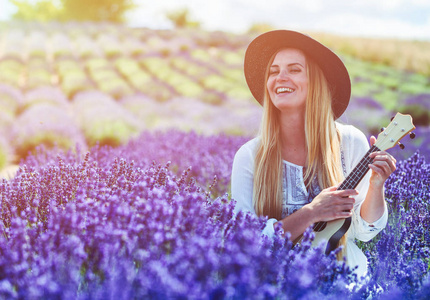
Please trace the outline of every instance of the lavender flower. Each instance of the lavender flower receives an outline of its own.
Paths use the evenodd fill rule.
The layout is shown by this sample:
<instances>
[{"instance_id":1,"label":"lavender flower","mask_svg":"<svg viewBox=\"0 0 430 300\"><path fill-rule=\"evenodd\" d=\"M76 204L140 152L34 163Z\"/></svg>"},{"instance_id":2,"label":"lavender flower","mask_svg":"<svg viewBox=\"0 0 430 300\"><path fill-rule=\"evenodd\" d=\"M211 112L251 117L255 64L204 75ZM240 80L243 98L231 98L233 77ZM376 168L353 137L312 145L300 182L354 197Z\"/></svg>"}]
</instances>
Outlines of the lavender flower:
<instances>
[{"instance_id":1,"label":"lavender flower","mask_svg":"<svg viewBox=\"0 0 430 300\"><path fill-rule=\"evenodd\" d=\"M55 32L51 37L51 55L56 58L65 57L73 57L73 50L72 43L68 35L65 34L60 32Z\"/></svg>"},{"instance_id":2,"label":"lavender flower","mask_svg":"<svg viewBox=\"0 0 430 300\"><path fill-rule=\"evenodd\" d=\"M405 145L405 149L401 149L401 148L397 146L394 148L388 150L396 159L401 160L405 160L411 157L415 153L417 152L428 161L430 160L430 127L417 126L413 133L417 136L412 140L407 136L400 142Z\"/></svg>"},{"instance_id":3,"label":"lavender flower","mask_svg":"<svg viewBox=\"0 0 430 300\"><path fill-rule=\"evenodd\" d=\"M360 246L365 250L370 262L370 279L360 285L345 264L336 260L335 252L325 257L322 249L310 247L312 235L306 231L304 242L295 247L278 233L272 241L261 235L265 220L243 212L233 217L234 200L228 200L230 168L234 153L247 139L222 135L210 136L171 131L142 134L139 138L119 147L95 146L86 155L79 149L65 153L52 149L27 157L13 179L0 181L1 222L0 249L4 255L0 259L0 295L4 297L85 299L100 298L264 298L331 299L335 297L358 299L370 296L383 299L389 296L409 297L426 295L428 289L429 225L429 166L419 154L399 163L397 171L387 180L386 193L390 208L390 225L372 241Z\"/></svg>"},{"instance_id":4,"label":"lavender flower","mask_svg":"<svg viewBox=\"0 0 430 300\"><path fill-rule=\"evenodd\" d=\"M54 82L54 78L53 73L54 73L50 65L46 60L44 56L35 56L30 58L29 58L26 64L27 66L27 75L25 85L27 89L32 89L47 86L51 86Z\"/></svg>"},{"instance_id":5,"label":"lavender flower","mask_svg":"<svg viewBox=\"0 0 430 300\"><path fill-rule=\"evenodd\" d=\"M369 258L372 280L369 284L375 287L380 286L385 292L393 289L397 290L411 298L421 287L428 274L430 247L430 219L428 213L430 206L430 167L422 156L415 154L414 156L397 164L397 169L386 182L386 196L389 204L390 218L386 229L379 234L377 240L363 246Z\"/></svg>"},{"instance_id":6,"label":"lavender flower","mask_svg":"<svg viewBox=\"0 0 430 300\"><path fill-rule=\"evenodd\" d=\"M44 86L46 87L41 87L27 92L24 97L24 101L23 108L24 110L30 106L43 103L48 104L57 105L60 107L65 107L67 110L68 103L67 99L60 89L52 87Z\"/></svg>"},{"instance_id":7,"label":"lavender flower","mask_svg":"<svg viewBox=\"0 0 430 300\"><path fill-rule=\"evenodd\" d=\"M13 160L13 150L10 146L6 139L2 136L0 136L0 171L2 170L10 164ZM2 177L5 176L9 175L7 174L3 174L3 172L1 173Z\"/></svg>"},{"instance_id":8,"label":"lavender flower","mask_svg":"<svg viewBox=\"0 0 430 300\"><path fill-rule=\"evenodd\" d=\"M78 118L78 123L86 138L88 145L94 145L97 143L104 144L108 144L116 146L124 143L132 137L137 135L141 129L141 124L134 116L122 107L109 96L101 92L86 92L77 94L73 100L73 108Z\"/></svg>"},{"instance_id":9,"label":"lavender flower","mask_svg":"<svg viewBox=\"0 0 430 300\"><path fill-rule=\"evenodd\" d=\"M217 296L224 298L263 297L275 298L286 293L291 295L328 297L330 291L346 294L348 289L332 285L336 277L347 277L348 271L338 266L334 256L324 258L322 251L309 252L308 248L292 249L290 244L281 242L276 249L260 234L264 221L250 215L241 215L233 219L233 203L224 198L211 199L191 181L187 183L187 176L173 177L167 166L153 165L145 169L136 168L134 164L120 158L105 168L100 168L89 154L83 159L78 159L73 163L65 163L60 156L55 163L35 168L23 166L13 180L1 182L0 189L2 198L3 232L0 238L0 245L3 255L0 259L0 265L7 266L4 273L8 281L0 291L2 296L87 299L97 297L206 298ZM321 277L315 277L315 262L319 266L317 271L326 270ZM301 283L294 291L287 282ZM18 295L14 295L9 286L15 286ZM311 259L307 265L302 265L301 260Z\"/></svg>"},{"instance_id":10,"label":"lavender flower","mask_svg":"<svg viewBox=\"0 0 430 300\"><path fill-rule=\"evenodd\" d=\"M133 30L109 24L81 23L17 23L4 29L0 80L0 98L2 134L13 124L11 141L0 142L0 169L3 149L13 145L23 157L16 175L9 179L0 179L0 298L14 299L175 298L323 299L342 298L348 299L427 298L429 294L430 232L429 201L428 127L418 126L416 140L405 144L408 150L400 154L390 150L398 159L398 168L386 183L385 191L390 213L389 226L371 241L359 244L368 257L370 278L360 284L344 263L336 260L335 253L325 256L322 249L311 249L312 234L307 230L303 244L294 246L278 232L272 241L260 234L266 219L243 213L233 216L234 199L229 199L231 167L234 153L257 131L261 110L250 97L240 71L244 49L251 37L218 32ZM361 108L379 122L382 116L389 120L386 108L374 101L395 93L392 89L416 91L418 96L402 95L409 109L428 96L418 93L428 83L425 78L411 86L409 78L398 72L387 79L381 76L391 69L358 64L350 60L353 74L379 74L378 78L362 78L361 98L352 99L350 112L343 117L368 133L375 133L382 124L364 123L357 116ZM47 57L53 57L52 72L62 91L45 88L27 92L24 98L18 87L34 87L49 83ZM396 87L397 82L405 82L406 89ZM145 128L159 129L153 132L141 131ZM92 147L86 153L85 141ZM25 72L30 73L27 81L23 80ZM386 88L377 86L376 81L383 83ZM83 92L97 88L103 91Z\"/></svg>"},{"instance_id":11,"label":"lavender flower","mask_svg":"<svg viewBox=\"0 0 430 300\"><path fill-rule=\"evenodd\" d=\"M63 149L68 149L75 146L77 143L83 146L85 145L85 141L75 122L67 111L56 106L45 104L38 104L31 107L22 113L14 124L12 130L13 143L16 153L19 157L23 157L33 150L39 145L43 144L48 147L52 147L56 145Z\"/></svg>"},{"instance_id":12,"label":"lavender flower","mask_svg":"<svg viewBox=\"0 0 430 300\"><path fill-rule=\"evenodd\" d=\"M414 125L426 126L430 126L430 93L425 94L420 94L411 96L404 100L400 106L402 111L406 113L411 114L414 120Z\"/></svg>"},{"instance_id":13,"label":"lavender flower","mask_svg":"<svg viewBox=\"0 0 430 300\"><path fill-rule=\"evenodd\" d=\"M2 112L9 115L9 116L14 117L20 108L23 102L23 95L21 91L11 85L1 84L0 82L0 107ZM1 71L1 66L0 69Z\"/></svg>"}]
</instances>

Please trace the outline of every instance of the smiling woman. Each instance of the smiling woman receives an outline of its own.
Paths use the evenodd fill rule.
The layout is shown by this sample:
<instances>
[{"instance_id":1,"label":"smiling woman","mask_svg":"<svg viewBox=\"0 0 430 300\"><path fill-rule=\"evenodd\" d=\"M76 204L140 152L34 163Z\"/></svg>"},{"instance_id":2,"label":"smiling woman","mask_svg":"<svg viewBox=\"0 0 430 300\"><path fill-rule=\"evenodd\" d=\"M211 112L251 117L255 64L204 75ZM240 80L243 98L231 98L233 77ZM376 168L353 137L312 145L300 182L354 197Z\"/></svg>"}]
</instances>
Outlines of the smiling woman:
<instances>
[{"instance_id":1,"label":"smiling woman","mask_svg":"<svg viewBox=\"0 0 430 300\"><path fill-rule=\"evenodd\" d=\"M344 112L349 103L351 88L350 78L343 63L336 54L309 36L294 31L278 30L261 34L249 45L245 55L245 75L249 88L258 102L263 105L263 115L260 135L242 146L236 154L233 164L231 183L232 197L237 201L235 212L243 211L269 218L262 233L271 236L275 235L276 224L282 228L282 234L296 243L300 242L306 229L316 223L345 219L346 229L336 239L335 245L344 247L339 259L345 257L349 265L360 277L367 273L367 259L354 242L355 238L367 242L385 227L387 220L387 211L383 193L383 183L395 169L395 159L383 150L370 154L372 174L368 174L355 189L342 189L338 186L368 150L369 146L363 133L353 126L343 125L336 121ZM335 250L327 243L326 253ZM373 136L370 143L376 143ZM333 239L335 235L327 237Z\"/></svg>"},{"instance_id":2,"label":"smiling woman","mask_svg":"<svg viewBox=\"0 0 430 300\"><path fill-rule=\"evenodd\" d=\"M279 110L293 109L295 111L301 110L304 114L305 103L308 90L308 83L306 65L307 67L305 56L300 50L294 49L282 49L276 54L270 67L266 86L271 100L276 108Z\"/></svg>"}]
</instances>

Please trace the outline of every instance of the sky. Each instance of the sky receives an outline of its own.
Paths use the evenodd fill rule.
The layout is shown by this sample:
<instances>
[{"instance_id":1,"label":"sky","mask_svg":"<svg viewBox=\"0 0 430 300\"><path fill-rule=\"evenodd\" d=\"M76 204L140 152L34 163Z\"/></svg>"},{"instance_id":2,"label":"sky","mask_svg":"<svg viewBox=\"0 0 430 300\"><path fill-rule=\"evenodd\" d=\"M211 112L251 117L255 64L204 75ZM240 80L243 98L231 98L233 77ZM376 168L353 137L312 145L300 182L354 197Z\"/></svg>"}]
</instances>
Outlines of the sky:
<instances>
[{"instance_id":1,"label":"sky","mask_svg":"<svg viewBox=\"0 0 430 300\"><path fill-rule=\"evenodd\" d=\"M153 28L172 28L171 22L165 17L167 12L188 7L192 19L199 21L204 29L211 30L220 30L238 33L245 32L253 23L266 23L271 25L276 29L288 29L306 31L317 31L352 36L379 37L430 40L430 0L134 0L138 7L135 11L128 14L128 21L131 26L141 26ZM9 0L0 0L0 20L7 20L14 11L14 7Z\"/></svg>"}]
</instances>

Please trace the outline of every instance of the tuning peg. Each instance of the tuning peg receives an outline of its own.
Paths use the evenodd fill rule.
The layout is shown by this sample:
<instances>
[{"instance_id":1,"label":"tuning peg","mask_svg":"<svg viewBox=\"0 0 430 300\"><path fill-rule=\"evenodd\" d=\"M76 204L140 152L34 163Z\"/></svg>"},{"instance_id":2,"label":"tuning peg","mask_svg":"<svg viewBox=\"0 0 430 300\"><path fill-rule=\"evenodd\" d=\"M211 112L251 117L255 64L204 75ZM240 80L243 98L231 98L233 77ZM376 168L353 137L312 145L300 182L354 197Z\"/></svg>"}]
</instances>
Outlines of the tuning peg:
<instances>
[{"instance_id":1,"label":"tuning peg","mask_svg":"<svg viewBox=\"0 0 430 300\"><path fill-rule=\"evenodd\" d=\"M383 127L379 130L382 132L387 128Z\"/></svg>"},{"instance_id":2,"label":"tuning peg","mask_svg":"<svg viewBox=\"0 0 430 300\"><path fill-rule=\"evenodd\" d=\"M398 144L402 150L406 147L401 143L399 142Z\"/></svg>"},{"instance_id":3,"label":"tuning peg","mask_svg":"<svg viewBox=\"0 0 430 300\"><path fill-rule=\"evenodd\" d=\"M410 132L412 133L409 133L411 139L414 139L416 136L414 132Z\"/></svg>"}]
</instances>

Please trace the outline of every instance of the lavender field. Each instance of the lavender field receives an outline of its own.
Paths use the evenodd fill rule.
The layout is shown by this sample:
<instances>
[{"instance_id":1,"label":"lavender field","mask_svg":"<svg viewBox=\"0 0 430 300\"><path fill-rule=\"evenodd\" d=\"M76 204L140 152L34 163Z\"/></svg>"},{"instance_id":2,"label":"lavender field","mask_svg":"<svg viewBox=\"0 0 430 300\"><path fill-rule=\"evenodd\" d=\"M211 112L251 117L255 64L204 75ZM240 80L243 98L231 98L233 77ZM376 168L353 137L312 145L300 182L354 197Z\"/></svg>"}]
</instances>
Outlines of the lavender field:
<instances>
[{"instance_id":1,"label":"lavender field","mask_svg":"<svg viewBox=\"0 0 430 300\"><path fill-rule=\"evenodd\" d=\"M147 133L125 145L114 148L109 146L96 146L84 154L80 149L66 153L56 150L40 150L38 154L27 157L14 179L1 181L0 186L2 220L1 225L0 294L3 299L55 299L123 299L140 298L245 299L269 299L290 297L296 299L334 298L359 299L372 296L376 299L425 299L430 293L429 263L430 219L428 212L429 206L430 166L420 154L399 163L398 168L387 183L386 195L389 203L390 217L388 227L371 242L361 245L369 259L371 280L357 285L357 280L343 264L337 262L335 255L325 256L322 249L311 249L309 240L294 249L290 242L278 236L272 242L260 234L265 221L243 213L232 219L233 204L227 195L231 163L235 152L246 139L227 135L207 136L176 131Z\"/></svg>"},{"instance_id":2,"label":"lavender field","mask_svg":"<svg viewBox=\"0 0 430 300\"><path fill-rule=\"evenodd\" d=\"M246 46L256 34L235 35L223 32L205 32L197 29L161 30L139 29L105 23L9 23L0 23L0 169L10 164L16 164L39 144L52 147L55 143L63 149L68 149L78 143L85 147L91 147L97 143L118 146L137 136L144 130L163 130L174 128L184 131L193 130L206 135L224 133L243 136L254 136L258 131L261 109L248 91L243 74L243 58ZM403 70L383 64L360 60L351 55L346 46L340 47L342 39L329 39L324 35L320 37L334 48L346 49L340 54L348 67L353 84L351 104L341 121L356 125L367 134L377 134L380 128L386 126L397 111L413 114L415 124L423 134L413 144L409 143L405 154L400 154L401 158L407 158L419 148L428 146L428 128L430 121L430 86L428 74ZM421 69L430 68L430 61L422 60Z\"/></svg>"},{"instance_id":3,"label":"lavender field","mask_svg":"<svg viewBox=\"0 0 430 300\"><path fill-rule=\"evenodd\" d=\"M234 200L229 197L231 166L234 154L241 145L257 133L261 110L248 91L242 73L243 53L253 36L195 30L161 31L145 29L134 29L106 23L2 23L0 29L0 168L4 170L0 184L0 299L130 299L134 298L213 299L334 299L426 299L430 294L429 260L430 234L430 126L430 82L427 74L409 71L360 59L345 51L341 54L350 72L353 83L352 104L340 121L356 125L367 134L377 134L397 111L413 114L417 138L404 140L406 150L390 149L398 159L398 168L385 184L390 214L388 227L370 242L359 244L369 259L369 280L357 279L346 266L336 261L335 253L326 257L321 249L311 249L309 240L296 247L278 235L273 242L260 235L265 220L242 214L233 219Z\"/></svg>"}]
</instances>

